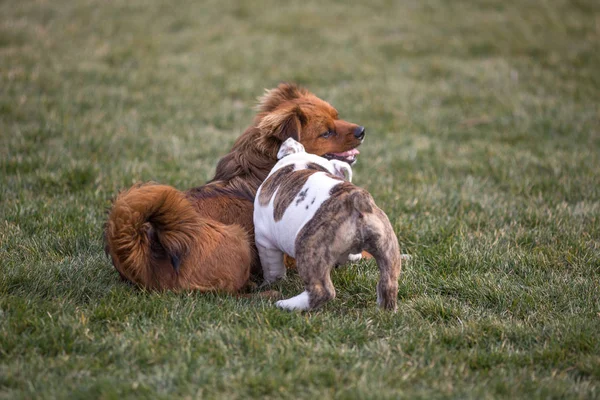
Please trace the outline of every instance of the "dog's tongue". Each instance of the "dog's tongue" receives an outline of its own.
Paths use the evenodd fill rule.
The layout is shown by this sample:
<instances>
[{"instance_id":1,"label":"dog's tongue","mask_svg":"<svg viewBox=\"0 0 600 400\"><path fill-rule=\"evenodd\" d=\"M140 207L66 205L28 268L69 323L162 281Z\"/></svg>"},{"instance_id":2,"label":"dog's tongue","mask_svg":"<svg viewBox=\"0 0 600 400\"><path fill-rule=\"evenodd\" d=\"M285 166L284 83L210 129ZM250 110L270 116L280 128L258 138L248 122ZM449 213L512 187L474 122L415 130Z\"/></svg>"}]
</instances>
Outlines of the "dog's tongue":
<instances>
[{"instance_id":1,"label":"dog's tongue","mask_svg":"<svg viewBox=\"0 0 600 400\"><path fill-rule=\"evenodd\" d=\"M353 149L345 152L339 153L331 153L334 155L338 157L342 157L343 158L355 156L359 154L360 153L357 149Z\"/></svg>"}]
</instances>

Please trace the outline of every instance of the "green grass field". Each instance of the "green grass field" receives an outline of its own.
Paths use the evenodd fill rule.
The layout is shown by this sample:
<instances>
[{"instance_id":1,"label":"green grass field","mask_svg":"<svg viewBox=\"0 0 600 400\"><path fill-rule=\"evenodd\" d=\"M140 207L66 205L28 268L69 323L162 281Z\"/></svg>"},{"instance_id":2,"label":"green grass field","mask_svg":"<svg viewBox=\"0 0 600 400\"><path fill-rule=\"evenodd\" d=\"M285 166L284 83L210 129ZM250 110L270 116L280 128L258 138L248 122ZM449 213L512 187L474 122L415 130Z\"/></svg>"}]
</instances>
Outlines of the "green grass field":
<instances>
[{"instance_id":1,"label":"green grass field","mask_svg":"<svg viewBox=\"0 0 600 400\"><path fill-rule=\"evenodd\" d=\"M600 3L593 0L368 1L361 5L341 1L255 2L5 0L0 3L0 398L365 398L600 398ZM252 121L256 96L281 81L296 81L332 103L345 119L368 127L354 182L368 189L391 219L403 249L415 258L404 266L400 282L398 314L383 313L376 308L377 267L371 261L334 272L338 298L314 313L279 312L269 300L196 293L147 293L121 282L103 251L102 228L111 197L134 182L152 180L185 189L208 181L218 160ZM297 273L276 287L289 297L302 289Z\"/></svg>"}]
</instances>

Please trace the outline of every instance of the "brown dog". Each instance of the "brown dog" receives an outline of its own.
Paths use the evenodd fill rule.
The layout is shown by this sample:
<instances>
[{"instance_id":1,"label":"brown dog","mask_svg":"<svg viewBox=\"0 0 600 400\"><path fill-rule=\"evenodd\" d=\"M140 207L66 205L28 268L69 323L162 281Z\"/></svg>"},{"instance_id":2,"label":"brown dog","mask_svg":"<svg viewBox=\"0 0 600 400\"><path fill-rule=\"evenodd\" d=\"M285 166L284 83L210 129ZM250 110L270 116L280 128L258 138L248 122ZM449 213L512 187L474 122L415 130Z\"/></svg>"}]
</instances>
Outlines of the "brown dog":
<instances>
[{"instance_id":1,"label":"brown dog","mask_svg":"<svg viewBox=\"0 0 600 400\"><path fill-rule=\"evenodd\" d=\"M363 127L339 119L337 111L329 104L306 90L291 84L281 84L260 99L259 111L253 123L235 143L231 151L219 161L214 179L205 185L182 192L168 186L153 184L137 185L119 194L112 207L105 228L106 249L115 267L123 278L149 289L193 289L205 291L237 292L246 285L251 271L260 273L260 263L254 243L253 204L256 191L277 161L277 153L282 142L291 137L302 143L307 152L352 163L358 153L355 149L363 140L365 131Z\"/></svg>"}]
</instances>

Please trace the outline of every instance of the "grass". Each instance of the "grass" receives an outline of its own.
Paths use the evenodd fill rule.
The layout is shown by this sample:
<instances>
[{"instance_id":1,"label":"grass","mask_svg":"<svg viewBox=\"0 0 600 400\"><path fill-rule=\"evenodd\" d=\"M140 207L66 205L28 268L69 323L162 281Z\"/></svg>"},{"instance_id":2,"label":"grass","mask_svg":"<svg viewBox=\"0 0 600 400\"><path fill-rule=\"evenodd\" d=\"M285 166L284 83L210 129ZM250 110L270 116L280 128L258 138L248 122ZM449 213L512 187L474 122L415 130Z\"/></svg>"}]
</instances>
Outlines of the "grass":
<instances>
[{"instance_id":1,"label":"grass","mask_svg":"<svg viewBox=\"0 0 600 400\"><path fill-rule=\"evenodd\" d=\"M315 398L596 398L600 397L600 8L596 1L372 1L361 4L314 1L286 3L264 0L250 4L226 0L201 2L21 0L0 2L0 398ZM405 251L415 256L402 271L397 315L376 310L376 266L368 261L333 273L339 297L319 311L304 314L280 312L269 301L196 293L146 293L121 282L103 252L101 231L111 196L137 181L153 180L186 189L211 179L217 161L252 120L255 97L282 80L299 82L336 106L343 118L367 126L367 136L355 174L355 183L368 189L390 217ZM302 284L294 272L279 287L287 296L298 293Z\"/></svg>"}]
</instances>

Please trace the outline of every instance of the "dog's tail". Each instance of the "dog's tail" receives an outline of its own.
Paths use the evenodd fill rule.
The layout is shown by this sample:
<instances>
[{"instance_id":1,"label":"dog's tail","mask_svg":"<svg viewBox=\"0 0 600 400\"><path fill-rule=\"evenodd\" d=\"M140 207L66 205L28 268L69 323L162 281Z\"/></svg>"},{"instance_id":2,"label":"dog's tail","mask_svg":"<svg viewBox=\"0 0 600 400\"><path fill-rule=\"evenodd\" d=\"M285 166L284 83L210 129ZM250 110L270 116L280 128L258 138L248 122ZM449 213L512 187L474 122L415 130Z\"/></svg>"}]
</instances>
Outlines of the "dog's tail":
<instances>
[{"instance_id":1,"label":"dog's tail","mask_svg":"<svg viewBox=\"0 0 600 400\"><path fill-rule=\"evenodd\" d=\"M248 234L239 224L226 225L214 220L203 218L187 195L169 186L153 184L141 184L119 194L114 202L105 227L106 252L112 257L113 264L123 278L148 289L191 289L205 291L216 291L237 292L245 286L249 277L253 253Z\"/></svg>"},{"instance_id":2,"label":"dog's tail","mask_svg":"<svg viewBox=\"0 0 600 400\"><path fill-rule=\"evenodd\" d=\"M177 276L182 258L187 255L203 223L192 204L183 193L169 186L152 184L141 184L119 194L115 200L105 227L106 252L112 257L114 265L124 278L148 288L157 288L162 285L156 279L166 273Z\"/></svg>"}]
</instances>

